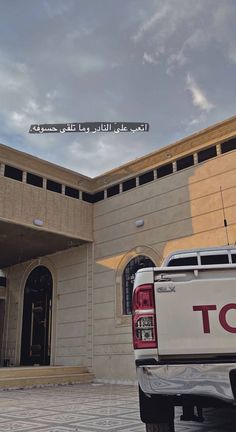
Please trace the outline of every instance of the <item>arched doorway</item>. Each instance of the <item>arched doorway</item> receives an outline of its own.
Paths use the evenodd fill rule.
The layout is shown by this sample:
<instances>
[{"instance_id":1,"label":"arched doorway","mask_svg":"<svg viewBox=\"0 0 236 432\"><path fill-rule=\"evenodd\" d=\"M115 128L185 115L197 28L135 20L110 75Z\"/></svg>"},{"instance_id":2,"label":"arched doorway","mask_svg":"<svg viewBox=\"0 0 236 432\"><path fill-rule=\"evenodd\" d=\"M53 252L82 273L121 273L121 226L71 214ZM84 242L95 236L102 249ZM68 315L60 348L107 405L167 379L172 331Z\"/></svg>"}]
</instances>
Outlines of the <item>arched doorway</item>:
<instances>
[{"instance_id":1,"label":"arched doorway","mask_svg":"<svg viewBox=\"0 0 236 432\"><path fill-rule=\"evenodd\" d=\"M36 364L43 365L50 365L51 337L52 296L53 284L52 276L49 270L44 266L38 266L29 275L26 282L24 292L24 300L21 344L21 365L32 365Z\"/></svg>"}]
</instances>

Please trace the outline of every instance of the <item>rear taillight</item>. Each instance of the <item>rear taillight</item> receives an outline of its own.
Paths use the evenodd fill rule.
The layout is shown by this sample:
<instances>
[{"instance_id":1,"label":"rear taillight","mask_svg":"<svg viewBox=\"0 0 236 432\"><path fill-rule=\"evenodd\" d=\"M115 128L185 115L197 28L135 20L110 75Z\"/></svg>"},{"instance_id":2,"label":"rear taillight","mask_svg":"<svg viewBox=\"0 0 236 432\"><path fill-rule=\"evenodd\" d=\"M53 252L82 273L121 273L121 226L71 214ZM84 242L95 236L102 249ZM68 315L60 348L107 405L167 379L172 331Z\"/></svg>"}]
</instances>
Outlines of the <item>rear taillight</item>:
<instances>
[{"instance_id":1,"label":"rear taillight","mask_svg":"<svg viewBox=\"0 0 236 432\"><path fill-rule=\"evenodd\" d=\"M133 309L132 323L133 329L133 344L135 349L156 348L157 346L156 323L155 313L154 292L154 288L153 284L144 284L146 285L141 285L136 288L133 295L132 309Z\"/></svg>"}]
</instances>

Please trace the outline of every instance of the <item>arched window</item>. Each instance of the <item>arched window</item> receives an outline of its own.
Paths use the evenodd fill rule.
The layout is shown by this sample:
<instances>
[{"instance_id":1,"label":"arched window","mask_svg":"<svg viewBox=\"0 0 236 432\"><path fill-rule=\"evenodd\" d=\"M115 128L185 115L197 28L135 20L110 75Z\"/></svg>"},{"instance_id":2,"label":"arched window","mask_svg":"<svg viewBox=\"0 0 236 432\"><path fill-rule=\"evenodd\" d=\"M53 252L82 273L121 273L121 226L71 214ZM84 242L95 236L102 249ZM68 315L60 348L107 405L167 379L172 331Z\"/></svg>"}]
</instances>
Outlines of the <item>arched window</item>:
<instances>
[{"instance_id":1,"label":"arched window","mask_svg":"<svg viewBox=\"0 0 236 432\"><path fill-rule=\"evenodd\" d=\"M124 270L122 277L123 299L123 314L126 315L130 315L132 312L132 296L135 273L140 269L146 267L155 267L155 265L151 259L146 256L142 255L141 255L134 257L127 265Z\"/></svg>"}]
</instances>

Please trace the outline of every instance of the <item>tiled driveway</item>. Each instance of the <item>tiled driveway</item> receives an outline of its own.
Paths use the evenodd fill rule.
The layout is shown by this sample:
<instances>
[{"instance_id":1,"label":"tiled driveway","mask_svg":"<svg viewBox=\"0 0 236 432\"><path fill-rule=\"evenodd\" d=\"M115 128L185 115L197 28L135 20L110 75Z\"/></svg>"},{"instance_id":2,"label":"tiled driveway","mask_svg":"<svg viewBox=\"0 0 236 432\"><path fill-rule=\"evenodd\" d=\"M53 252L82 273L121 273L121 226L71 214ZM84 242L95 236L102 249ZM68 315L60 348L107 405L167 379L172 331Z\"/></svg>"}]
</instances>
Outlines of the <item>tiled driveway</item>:
<instances>
[{"instance_id":1,"label":"tiled driveway","mask_svg":"<svg viewBox=\"0 0 236 432\"><path fill-rule=\"evenodd\" d=\"M83 384L79 385L72 385L19 390L0 391L0 432L32 431L37 432L99 432L103 431L144 432L144 425L139 421L137 390L135 386L127 386L92 384ZM236 411L224 410L216 413L212 410L206 414L206 420L203 424L199 424L179 421L179 412L176 413L176 432L212 432L223 432L236 431Z\"/></svg>"}]
</instances>

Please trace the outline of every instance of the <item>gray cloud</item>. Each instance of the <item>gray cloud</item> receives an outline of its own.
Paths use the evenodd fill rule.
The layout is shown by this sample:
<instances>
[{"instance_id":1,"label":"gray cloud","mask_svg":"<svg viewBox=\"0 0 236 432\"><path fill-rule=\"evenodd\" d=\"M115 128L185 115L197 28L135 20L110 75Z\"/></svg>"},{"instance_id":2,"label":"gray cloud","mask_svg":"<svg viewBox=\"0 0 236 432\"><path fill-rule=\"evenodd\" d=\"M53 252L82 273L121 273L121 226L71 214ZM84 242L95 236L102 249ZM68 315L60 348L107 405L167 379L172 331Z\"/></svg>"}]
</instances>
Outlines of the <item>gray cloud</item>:
<instances>
[{"instance_id":1,"label":"gray cloud","mask_svg":"<svg viewBox=\"0 0 236 432\"><path fill-rule=\"evenodd\" d=\"M234 24L236 16L236 6L233 0L222 1L218 0L178 0L178 8L175 0L150 0L144 4L142 0L100 0L99 4L94 0L67 0L45 0L36 4L30 0L21 0L21 2L2 2L0 22L1 26L0 55L0 142L92 176L107 170L159 148L210 124L235 114L236 31ZM143 134L81 134L45 135L35 136L27 134L31 123L73 122L77 121L144 121L150 123L150 132Z\"/></svg>"},{"instance_id":2,"label":"gray cloud","mask_svg":"<svg viewBox=\"0 0 236 432\"><path fill-rule=\"evenodd\" d=\"M151 30L152 30L164 20L167 16L170 11L170 5L166 3L165 3L158 7L158 8L156 12L149 17L142 23L133 37L133 40L136 42L140 40L147 33Z\"/></svg>"},{"instance_id":3,"label":"gray cloud","mask_svg":"<svg viewBox=\"0 0 236 432\"><path fill-rule=\"evenodd\" d=\"M190 92L191 93L193 105L199 108L203 111L207 112L211 111L214 107L214 106L207 98L203 91L196 82L194 78L189 74L188 73L186 80L187 88Z\"/></svg>"}]
</instances>

